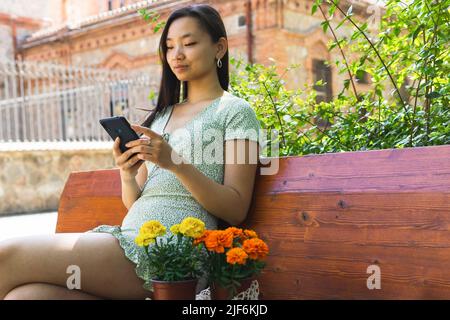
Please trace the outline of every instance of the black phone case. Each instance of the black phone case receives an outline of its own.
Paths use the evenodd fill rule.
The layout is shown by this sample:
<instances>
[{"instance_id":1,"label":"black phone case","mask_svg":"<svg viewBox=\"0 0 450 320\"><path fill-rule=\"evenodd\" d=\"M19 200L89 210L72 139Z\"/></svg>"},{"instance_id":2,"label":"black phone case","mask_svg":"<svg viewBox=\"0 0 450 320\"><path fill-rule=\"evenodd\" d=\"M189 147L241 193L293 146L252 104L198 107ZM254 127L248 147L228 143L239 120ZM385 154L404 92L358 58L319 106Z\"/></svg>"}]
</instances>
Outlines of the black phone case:
<instances>
[{"instance_id":1,"label":"black phone case","mask_svg":"<svg viewBox=\"0 0 450 320\"><path fill-rule=\"evenodd\" d=\"M129 123L124 116L116 116L98 120L103 127L108 133L114 141L118 137L120 138L120 142L119 147L122 153L123 153L129 149L124 145L130 141L139 139L140 137L131 127Z\"/></svg>"}]
</instances>

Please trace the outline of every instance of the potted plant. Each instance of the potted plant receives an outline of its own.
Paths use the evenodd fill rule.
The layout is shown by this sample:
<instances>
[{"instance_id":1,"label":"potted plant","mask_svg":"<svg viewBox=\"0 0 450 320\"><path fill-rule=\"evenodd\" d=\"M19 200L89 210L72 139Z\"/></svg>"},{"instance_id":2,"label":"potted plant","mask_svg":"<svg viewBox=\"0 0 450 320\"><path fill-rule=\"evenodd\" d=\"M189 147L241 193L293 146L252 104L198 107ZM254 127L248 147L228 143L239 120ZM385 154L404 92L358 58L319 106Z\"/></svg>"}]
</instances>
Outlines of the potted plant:
<instances>
[{"instance_id":1,"label":"potted plant","mask_svg":"<svg viewBox=\"0 0 450 320\"><path fill-rule=\"evenodd\" d=\"M195 300L196 294L196 288L198 280L204 272L206 254L201 246L193 241L201 235L202 235L205 229L205 224L200 220L192 217L188 217L179 224L173 225L170 229L172 235L164 237L166 234L166 227L156 220L147 221L141 227L138 235L135 239L136 244L144 248L148 258L149 269L152 276L153 299L158 300Z\"/></svg>"},{"instance_id":2,"label":"potted plant","mask_svg":"<svg viewBox=\"0 0 450 320\"><path fill-rule=\"evenodd\" d=\"M202 244L207 250L207 260L208 276L211 292L211 299L216 300L224 300L233 298L239 292L245 291L265 266L264 260L269 252L269 248L263 240L259 239L256 233L252 230L245 230L234 227L230 227L224 230L205 230L203 234L194 241L194 244Z\"/></svg>"}]
</instances>

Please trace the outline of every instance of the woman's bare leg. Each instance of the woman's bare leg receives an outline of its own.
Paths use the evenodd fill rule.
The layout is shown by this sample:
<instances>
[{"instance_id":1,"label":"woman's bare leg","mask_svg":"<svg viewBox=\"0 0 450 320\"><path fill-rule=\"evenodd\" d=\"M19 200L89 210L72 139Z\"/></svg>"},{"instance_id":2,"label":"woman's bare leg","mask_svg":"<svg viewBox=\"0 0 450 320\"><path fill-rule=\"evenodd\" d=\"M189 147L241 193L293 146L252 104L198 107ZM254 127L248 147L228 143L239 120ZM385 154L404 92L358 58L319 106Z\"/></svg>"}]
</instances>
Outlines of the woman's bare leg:
<instances>
[{"instance_id":1,"label":"woman's bare leg","mask_svg":"<svg viewBox=\"0 0 450 320\"><path fill-rule=\"evenodd\" d=\"M50 235L39 235L8 239L0 243L0 300L5 298L7 294L15 288L30 283L46 283L66 287L70 277L74 277L76 272L69 270L79 269L80 289L84 293L108 299L144 299L152 294L143 288L143 280L137 277L134 264L125 257L123 250L115 237L107 233L61 233Z\"/></svg>"},{"instance_id":2,"label":"woman's bare leg","mask_svg":"<svg viewBox=\"0 0 450 320\"><path fill-rule=\"evenodd\" d=\"M88 294L76 289L71 290L65 287L44 283L30 283L15 288L7 294L4 300L102 300L102 298L89 294Z\"/></svg>"}]
</instances>

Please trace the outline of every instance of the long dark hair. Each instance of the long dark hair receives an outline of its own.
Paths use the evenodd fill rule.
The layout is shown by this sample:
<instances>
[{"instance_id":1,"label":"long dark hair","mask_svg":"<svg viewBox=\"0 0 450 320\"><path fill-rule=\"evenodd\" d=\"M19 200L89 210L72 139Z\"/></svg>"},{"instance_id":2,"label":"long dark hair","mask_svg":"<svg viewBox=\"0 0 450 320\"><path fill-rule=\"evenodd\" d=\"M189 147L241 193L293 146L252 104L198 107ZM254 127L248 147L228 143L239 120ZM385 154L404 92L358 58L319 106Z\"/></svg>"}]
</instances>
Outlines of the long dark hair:
<instances>
[{"instance_id":1,"label":"long dark hair","mask_svg":"<svg viewBox=\"0 0 450 320\"><path fill-rule=\"evenodd\" d=\"M141 126L150 127L158 112L163 112L167 107L180 102L181 86L181 82L172 71L166 59L167 48L166 41L169 28L173 21L182 17L193 17L197 19L200 25L210 36L214 44L222 37L227 38L225 27L218 11L212 7L206 4L194 4L175 10L169 17L162 32L159 47L159 56L162 63L162 74L158 99L156 107L144 121ZM217 69L218 76L220 84L223 90L228 90L229 82L229 55L228 49L222 59L222 67ZM188 87L187 82L183 82L184 86L183 95L183 99L187 99Z\"/></svg>"}]
</instances>

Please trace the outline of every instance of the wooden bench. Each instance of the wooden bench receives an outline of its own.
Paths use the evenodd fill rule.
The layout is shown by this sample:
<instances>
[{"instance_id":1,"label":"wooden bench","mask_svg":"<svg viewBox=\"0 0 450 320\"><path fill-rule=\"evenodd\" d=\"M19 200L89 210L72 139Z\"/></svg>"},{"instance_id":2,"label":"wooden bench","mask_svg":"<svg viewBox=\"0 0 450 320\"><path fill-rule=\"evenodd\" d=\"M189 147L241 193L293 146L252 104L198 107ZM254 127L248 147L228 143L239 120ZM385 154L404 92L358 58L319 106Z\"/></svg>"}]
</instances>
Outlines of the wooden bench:
<instances>
[{"instance_id":1,"label":"wooden bench","mask_svg":"<svg viewBox=\"0 0 450 320\"><path fill-rule=\"evenodd\" d=\"M243 226L254 229L268 243L270 250L266 268L260 278L262 298L267 299L450 299L450 145L440 146L323 154L280 158L278 175L257 175L251 209ZM121 201L121 183L118 169L70 173L60 200L56 232L83 232L101 224L119 225L127 212ZM375 276L370 269L374 265L379 267L381 289L367 289L368 277Z\"/></svg>"}]
</instances>

